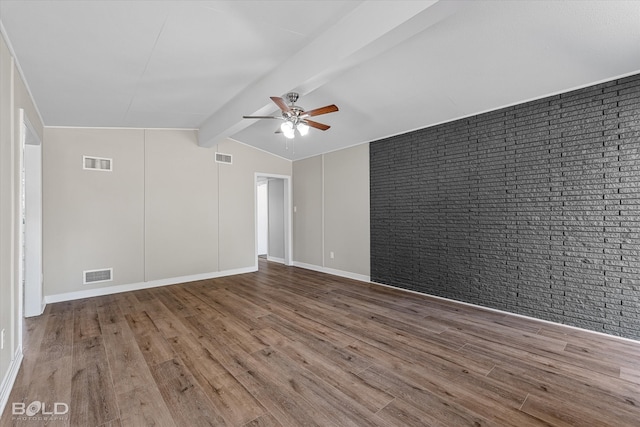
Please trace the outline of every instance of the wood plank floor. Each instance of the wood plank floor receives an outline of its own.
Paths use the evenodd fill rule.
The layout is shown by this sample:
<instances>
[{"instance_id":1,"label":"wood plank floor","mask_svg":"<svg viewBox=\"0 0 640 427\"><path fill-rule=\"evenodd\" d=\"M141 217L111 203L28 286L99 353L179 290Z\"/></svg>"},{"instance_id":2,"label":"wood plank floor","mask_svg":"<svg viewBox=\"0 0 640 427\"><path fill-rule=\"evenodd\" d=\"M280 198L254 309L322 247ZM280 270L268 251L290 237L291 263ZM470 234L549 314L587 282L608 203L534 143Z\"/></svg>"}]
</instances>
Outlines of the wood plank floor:
<instances>
[{"instance_id":1,"label":"wood plank floor","mask_svg":"<svg viewBox=\"0 0 640 427\"><path fill-rule=\"evenodd\" d=\"M0 425L143 426L464 426L640 426L640 343L633 343L378 286L261 261L256 273L49 305L44 315L25 321L25 358ZM15 420L11 413L12 402L37 402L67 402L71 411L52 421Z\"/></svg>"}]
</instances>

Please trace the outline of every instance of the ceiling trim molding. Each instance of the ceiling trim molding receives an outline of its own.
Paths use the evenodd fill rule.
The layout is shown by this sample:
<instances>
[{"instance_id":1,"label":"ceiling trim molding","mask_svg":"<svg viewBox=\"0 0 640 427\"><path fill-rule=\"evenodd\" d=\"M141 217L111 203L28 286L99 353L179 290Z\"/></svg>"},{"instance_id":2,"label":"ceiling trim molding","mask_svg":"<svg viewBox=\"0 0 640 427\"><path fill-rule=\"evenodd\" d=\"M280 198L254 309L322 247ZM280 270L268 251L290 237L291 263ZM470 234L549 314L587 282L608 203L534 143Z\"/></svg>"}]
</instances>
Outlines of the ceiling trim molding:
<instances>
[{"instance_id":1,"label":"ceiling trim molding","mask_svg":"<svg viewBox=\"0 0 640 427\"><path fill-rule=\"evenodd\" d=\"M450 119L445 120L424 126L406 130L396 133L370 140L361 141L344 148L349 148L357 145L374 142L424 129L426 129L448 123L483 114L497 111L501 109L519 105L566 93L585 88L635 75L640 74L640 69L634 71L588 83L570 88L557 91L540 96L538 96L493 108L480 111ZM338 151L343 148L340 148L332 151ZM304 159L298 159L296 157L295 161Z\"/></svg>"},{"instance_id":2,"label":"ceiling trim molding","mask_svg":"<svg viewBox=\"0 0 640 427\"><path fill-rule=\"evenodd\" d=\"M41 123L45 127L45 122L34 97L19 61L15 53L15 51L6 31L4 25L0 19L0 32L5 42L14 61L14 64L21 78L30 97L36 112Z\"/></svg>"}]
</instances>

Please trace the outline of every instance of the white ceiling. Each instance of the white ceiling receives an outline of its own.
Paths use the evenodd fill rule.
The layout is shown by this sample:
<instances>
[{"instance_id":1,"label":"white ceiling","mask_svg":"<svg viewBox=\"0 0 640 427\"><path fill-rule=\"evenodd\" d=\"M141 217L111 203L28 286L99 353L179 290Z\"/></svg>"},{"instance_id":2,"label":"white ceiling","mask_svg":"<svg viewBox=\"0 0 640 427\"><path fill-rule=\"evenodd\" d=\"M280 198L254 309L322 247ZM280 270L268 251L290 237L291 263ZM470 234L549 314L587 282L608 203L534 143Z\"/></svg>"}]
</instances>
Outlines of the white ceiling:
<instances>
[{"instance_id":1,"label":"white ceiling","mask_svg":"<svg viewBox=\"0 0 640 427\"><path fill-rule=\"evenodd\" d=\"M210 146L228 137L284 157L297 159L381 138L640 71L640 1L194 1L72 1L0 0L0 21L47 126L67 126L159 128L199 128L200 145ZM335 103L341 111L313 118L332 126L326 133L314 129L286 149L283 135L273 133L280 121L242 119L242 115L278 113L268 96L280 96L294 89L302 94L298 104L308 109Z\"/></svg>"}]
</instances>

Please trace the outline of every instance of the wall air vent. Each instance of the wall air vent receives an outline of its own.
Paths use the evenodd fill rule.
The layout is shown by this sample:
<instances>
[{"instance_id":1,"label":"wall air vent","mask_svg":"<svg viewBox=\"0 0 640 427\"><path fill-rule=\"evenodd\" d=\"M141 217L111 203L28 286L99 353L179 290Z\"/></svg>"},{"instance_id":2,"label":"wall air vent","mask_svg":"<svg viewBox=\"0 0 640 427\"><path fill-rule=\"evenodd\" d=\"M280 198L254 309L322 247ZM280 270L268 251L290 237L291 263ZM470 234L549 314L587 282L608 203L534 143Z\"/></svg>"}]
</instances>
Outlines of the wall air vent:
<instances>
[{"instance_id":1,"label":"wall air vent","mask_svg":"<svg viewBox=\"0 0 640 427\"><path fill-rule=\"evenodd\" d=\"M215 155L215 160L217 163L232 164L232 156L231 154L227 154L216 152Z\"/></svg>"},{"instance_id":2,"label":"wall air vent","mask_svg":"<svg viewBox=\"0 0 640 427\"><path fill-rule=\"evenodd\" d=\"M112 159L107 158L103 158L88 156L83 156L83 169L88 170L108 171L112 171L112 167L113 163Z\"/></svg>"},{"instance_id":3,"label":"wall air vent","mask_svg":"<svg viewBox=\"0 0 640 427\"><path fill-rule=\"evenodd\" d=\"M113 268L106 268L108 269L88 270L83 272L83 284L91 284L103 282L112 281L113 279Z\"/></svg>"}]
</instances>

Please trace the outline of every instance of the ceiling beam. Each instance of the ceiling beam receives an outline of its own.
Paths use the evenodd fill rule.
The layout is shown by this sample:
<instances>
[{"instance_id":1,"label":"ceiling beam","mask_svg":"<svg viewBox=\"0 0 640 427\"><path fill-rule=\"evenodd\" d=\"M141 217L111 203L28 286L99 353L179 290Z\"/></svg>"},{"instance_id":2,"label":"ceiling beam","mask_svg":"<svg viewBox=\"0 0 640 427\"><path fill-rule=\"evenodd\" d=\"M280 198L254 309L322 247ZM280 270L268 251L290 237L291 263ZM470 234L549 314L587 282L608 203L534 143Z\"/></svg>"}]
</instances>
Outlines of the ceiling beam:
<instances>
[{"instance_id":1,"label":"ceiling beam","mask_svg":"<svg viewBox=\"0 0 640 427\"><path fill-rule=\"evenodd\" d=\"M334 77L355 66L384 52L455 13L463 2L425 1L393 1L393 7L388 7L388 3L373 0L363 2L294 55L264 76L248 86L219 110L204 121L199 130L199 146L211 147L254 123L254 121L242 119L242 115L268 115L277 110L268 97L281 95L294 90L304 95L327 83Z\"/></svg>"}]
</instances>

